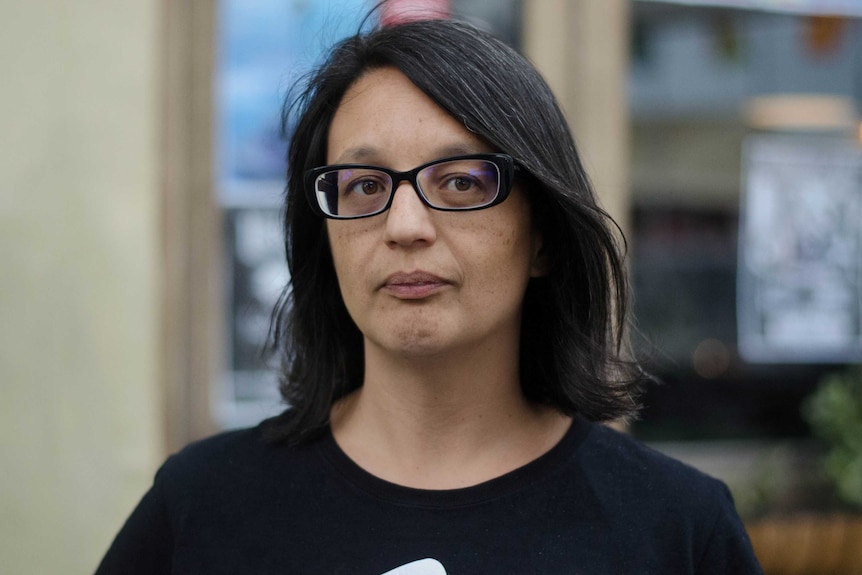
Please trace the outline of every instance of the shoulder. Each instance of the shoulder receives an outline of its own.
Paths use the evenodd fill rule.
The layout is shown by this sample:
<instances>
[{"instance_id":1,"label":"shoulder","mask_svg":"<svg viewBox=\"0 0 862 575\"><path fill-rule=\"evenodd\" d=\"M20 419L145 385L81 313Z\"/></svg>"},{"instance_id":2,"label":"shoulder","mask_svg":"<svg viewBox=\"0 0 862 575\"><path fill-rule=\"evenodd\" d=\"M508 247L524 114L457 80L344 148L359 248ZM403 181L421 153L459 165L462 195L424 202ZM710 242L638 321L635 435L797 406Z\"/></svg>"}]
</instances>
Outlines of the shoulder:
<instances>
[{"instance_id":1,"label":"shoulder","mask_svg":"<svg viewBox=\"0 0 862 575\"><path fill-rule=\"evenodd\" d=\"M608 509L615 509L621 514L646 521L674 516L684 525L708 529L724 516L737 516L731 494L724 483L688 465L659 452L630 436L600 424L590 424L590 429L579 451L582 472L589 477L589 481Z\"/></svg>"},{"instance_id":2,"label":"shoulder","mask_svg":"<svg viewBox=\"0 0 862 575\"><path fill-rule=\"evenodd\" d=\"M663 454L625 434L599 424L589 424L590 428L579 450L580 466L603 510L612 523L625 526L621 535L623 539L653 555L657 565L661 557L684 556L687 564L699 573L761 573L743 524L736 511L732 496L724 483L690 466Z\"/></svg>"},{"instance_id":3,"label":"shoulder","mask_svg":"<svg viewBox=\"0 0 862 575\"><path fill-rule=\"evenodd\" d=\"M169 494L182 497L184 493L197 492L219 486L230 486L249 485L259 481L263 478L289 474L302 467L313 451L310 447L292 447L268 441L263 423L255 427L227 431L192 443L168 458L157 474L157 480Z\"/></svg>"},{"instance_id":4,"label":"shoulder","mask_svg":"<svg viewBox=\"0 0 862 575\"><path fill-rule=\"evenodd\" d=\"M599 509L598 516L615 526L616 536L623 549L639 549L640 559L644 565L665 566L670 557L686 567L683 571L658 567L654 572L727 573L761 573L742 522L737 514L730 492L724 483L692 467L661 453L630 436L600 424L585 423L575 468L583 476Z\"/></svg>"},{"instance_id":5,"label":"shoulder","mask_svg":"<svg viewBox=\"0 0 862 575\"><path fill-rule=\"evenodd\" d=\"M226 431L191 443L167 459L161 473L180 474L187 470L196 472L235 464L237 458L246 461L256 455L262 455L267 449L258 427Z\"/></svg>"},{"instance_id":6,"label":"shoulder","mask_svg":"<svg viewBox=\"0 0 862 575\"><path fill-rule=\"evenodd\" d=\"M723 483L688 465L670 457L626 434L601 424L590 424L590 430L582 446L582 456L589 464L585 466L609 478L615 483L635 483L653 492L670 491L676 493L697 493L724 492Z\"/></svg>"}]
</instances>

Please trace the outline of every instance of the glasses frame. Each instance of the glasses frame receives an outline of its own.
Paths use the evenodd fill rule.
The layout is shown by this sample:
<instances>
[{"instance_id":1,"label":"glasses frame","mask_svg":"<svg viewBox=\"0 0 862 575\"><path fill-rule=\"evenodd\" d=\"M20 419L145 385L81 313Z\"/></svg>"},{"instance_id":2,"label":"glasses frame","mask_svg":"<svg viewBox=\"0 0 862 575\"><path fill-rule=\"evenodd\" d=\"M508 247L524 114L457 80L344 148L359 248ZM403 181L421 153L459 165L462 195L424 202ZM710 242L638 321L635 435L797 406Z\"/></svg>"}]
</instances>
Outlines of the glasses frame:
<instances>
[{"instance_id":1,"label":"glasses frame","mask_svg":"<svg viewBox=\"0 0 862 575\"><path fill-rule=\"evenodd\" d=\"M408 171L401 172L378 166L362 164L339 164L320 166L307 171L304 178L304 190L312 211L317 215L324 218L342 220L359 219L378 215L389 210L396 192L402 181L408 181L424 205L438 211L457 212L483 210L499 204L509 197L516 173L521 169L510 155L498 153L486 153L454 156L437 159L418 166ZM498 168L499 178L497 195L491 202L482 205L463 208L456 208L439 207L432 204L421 190L418 181L418 174L424 169L445 162L470 159L481 160L492 163ZM332 215L325 212L318 202L316 188L316 183L321 174L342 169L372 169L387 174L392 179L392 190L385 205L372 213L348 216Z\"/></svg>"}]
</instances>

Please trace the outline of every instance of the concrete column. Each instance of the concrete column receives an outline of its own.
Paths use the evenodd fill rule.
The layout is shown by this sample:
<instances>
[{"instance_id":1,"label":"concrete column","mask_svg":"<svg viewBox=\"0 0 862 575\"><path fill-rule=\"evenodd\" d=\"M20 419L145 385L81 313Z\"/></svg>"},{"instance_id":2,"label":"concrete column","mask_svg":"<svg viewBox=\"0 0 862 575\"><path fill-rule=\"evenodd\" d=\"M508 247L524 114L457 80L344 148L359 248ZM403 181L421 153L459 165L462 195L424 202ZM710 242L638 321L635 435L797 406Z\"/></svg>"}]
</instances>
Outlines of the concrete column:
<instances>
[{"instance_id":1,"label":"concrete column","mask_svg":"<svg viewBox=\"0 0 862 575\"><path fill-rule=\"evenodd\" d=\"M197 0L190 2L161 0L164 12L161 71L164 87L162 95L162 217L161 224L163 264L161 291L163 298L161 334L162 378L165 392L165 444L168 452L176 451L188 443L218 431L212 417L210 390L219 375L224 348L222 324L224 280L221 257L221 212L214 193L214 88L216 0Z\"/></svg>"},{"instance_id":2,"label":"concrete column","mask_svg":"<svg viewBox=\"0 0 862 575\"><path fill-rule=\"evenodd\" d=\"M567 116L581 154L601 202L623 229L628 230L630 203L628 169L629 121L628 117L627 88L630 0L524 0L524 51L542 73L557 96Z\"/></svg>"}]
</instances>

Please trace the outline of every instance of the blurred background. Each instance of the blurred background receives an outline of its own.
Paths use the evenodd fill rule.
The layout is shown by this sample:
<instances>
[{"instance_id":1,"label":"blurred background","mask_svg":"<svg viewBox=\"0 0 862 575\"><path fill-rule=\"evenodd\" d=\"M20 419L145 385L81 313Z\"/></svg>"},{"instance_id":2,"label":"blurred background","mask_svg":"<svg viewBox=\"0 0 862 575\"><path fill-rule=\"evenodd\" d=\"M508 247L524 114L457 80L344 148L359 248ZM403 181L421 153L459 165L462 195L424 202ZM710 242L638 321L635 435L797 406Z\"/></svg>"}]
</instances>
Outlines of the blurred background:
<instances>
[{"instance_id":1,"label":"blurred background","mask_svg":"<svg viewBox=\"0 0 862 575\"><path fill-rule=\"evenodd\" d=\"M89 573L167 455L196 439L229 428L253 424L280 409L274 372L261 355L273 303L287 279L278 224L286 143L280 135L280 106L295 81L316 63L326 46L359 28L371 3L366 0L235 0L80 2L7 0L0 4L0 115L0 573ZM427 12L464 18L494 33L535 62L559 97L604 205L626 231L635 296L635 347L661 383L647 389L643 415L628 430L648 443L728 482L768 573L861 573L862 565L862 151L859 110L862 94L862 3L857 0L394 0L365 26Z\"/></svg>"}]
</instances>

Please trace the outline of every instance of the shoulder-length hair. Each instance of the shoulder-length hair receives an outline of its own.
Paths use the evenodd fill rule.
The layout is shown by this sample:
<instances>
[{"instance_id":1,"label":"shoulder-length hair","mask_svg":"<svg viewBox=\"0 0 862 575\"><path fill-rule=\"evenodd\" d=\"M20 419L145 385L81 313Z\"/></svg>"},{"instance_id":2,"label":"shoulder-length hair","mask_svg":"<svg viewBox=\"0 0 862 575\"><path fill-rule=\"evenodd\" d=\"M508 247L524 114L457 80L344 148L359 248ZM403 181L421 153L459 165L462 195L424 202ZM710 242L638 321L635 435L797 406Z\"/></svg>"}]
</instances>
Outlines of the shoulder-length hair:
<instances>
[{"instance_id":1,"label":"shoulder-length hair","mask_svg":"<svg viewBox=\"0 0 862 575\"><path fill-rule=\"evenodd\" d=\"M289 410L266 423L271 439L297 444L315 436L328 425L331 405L363 384L363 336L349 316L339 290L323 220L311 211L303 191L303 175L307 170L325 164L329 125L344 93L364 72L382 67L396 67L437 104L499 151L512 155L527 175L522 182L550 264L547 276L531 279L525 295L520 342L520 378L525 397L534 402L550 405L567 415L580 414L593 421L608 421L635 414L642 371L629 359L624 337L629 295L623 260L624 242L617 226L599 206L564 117L546 82L526 59L500 41L468 24L439 20L407 23L356 35L336 44L321 67L308 77L303 93L284 104L283 117L286 127L298 113L289 148L284 224L286 257L291 279L273 314L271 342L281 361L280 390Z\"/></svg>"}]
</instances>

